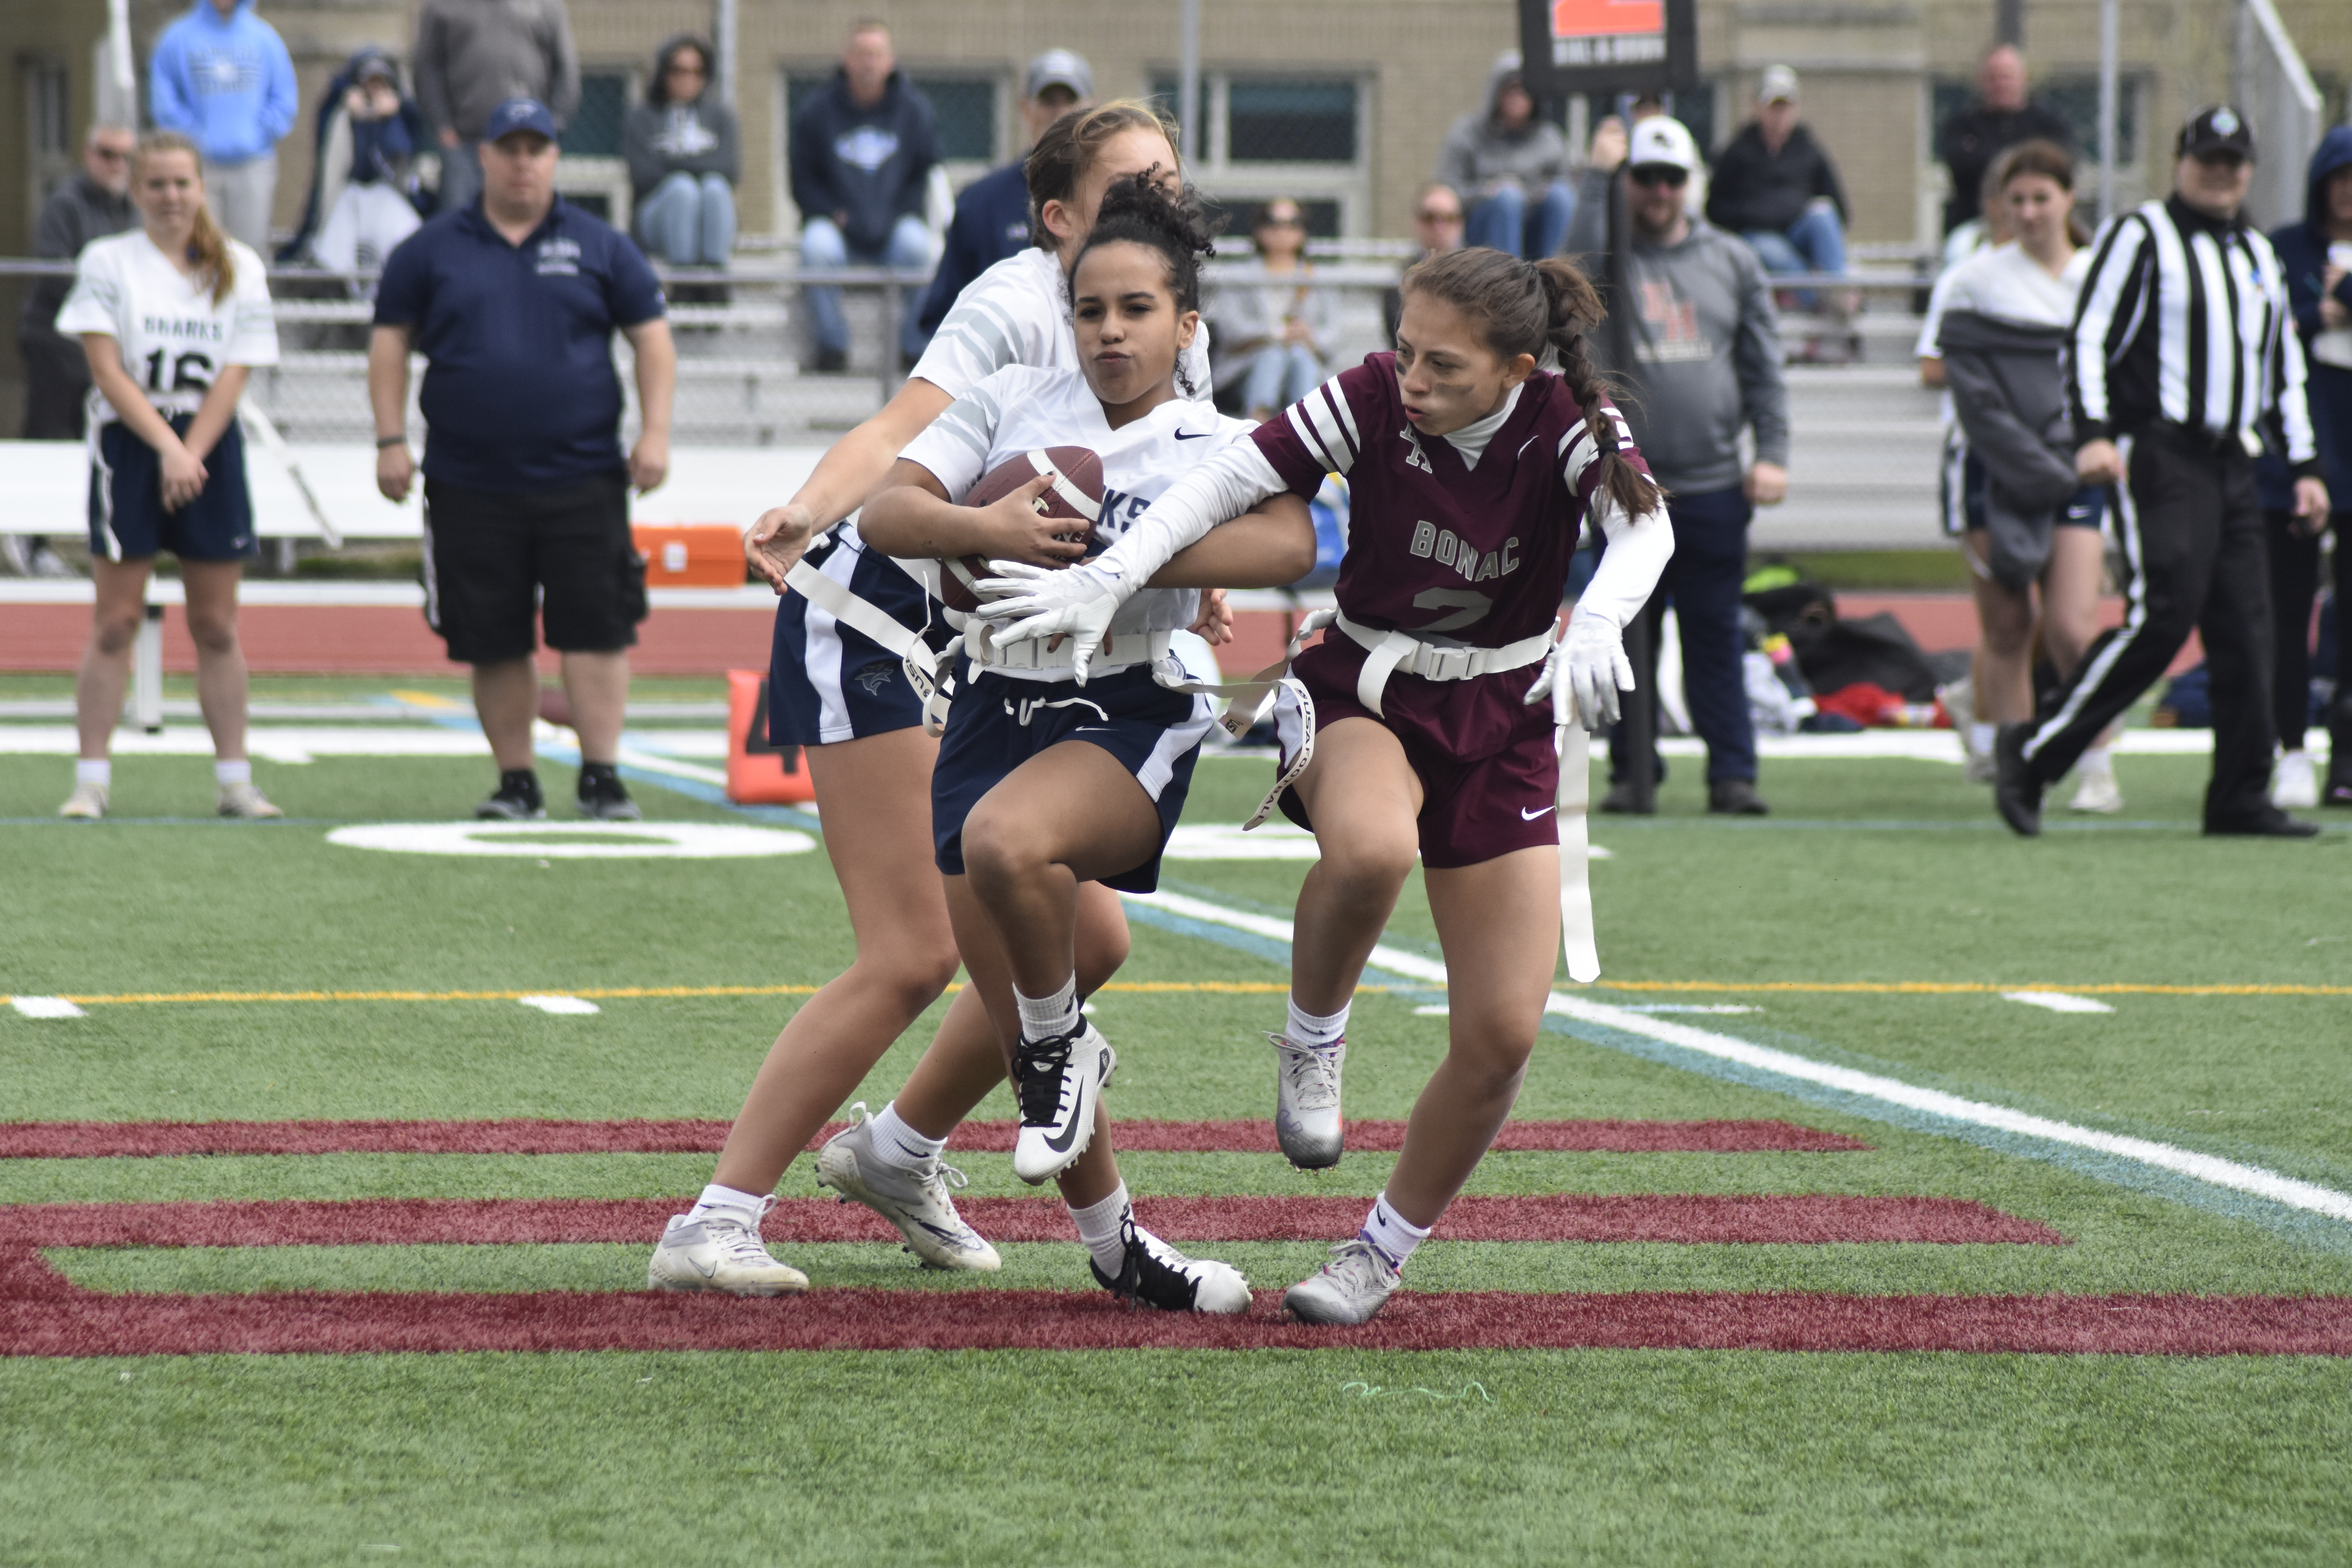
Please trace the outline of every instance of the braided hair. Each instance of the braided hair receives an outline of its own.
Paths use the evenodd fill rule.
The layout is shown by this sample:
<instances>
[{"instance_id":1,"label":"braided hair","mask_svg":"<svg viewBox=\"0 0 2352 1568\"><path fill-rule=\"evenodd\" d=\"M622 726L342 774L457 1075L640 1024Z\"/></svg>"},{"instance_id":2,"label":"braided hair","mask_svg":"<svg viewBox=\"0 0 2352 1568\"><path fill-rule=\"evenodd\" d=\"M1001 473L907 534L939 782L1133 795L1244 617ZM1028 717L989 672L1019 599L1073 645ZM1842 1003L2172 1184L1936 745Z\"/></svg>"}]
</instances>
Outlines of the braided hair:
<instances>
[{"instance_id":1,"label":"braided hair","mask_svg":"<svg viewBox=\"0 0 2352 1568\"><path fill-rule=\"evenodd\" d=\"M1616 428L1605 411L1612 390L1587 356L1585 336L1606 314L1594 287L1572 263L1555 257L1532 263L1486 247L1470 247L1429 258L1407 271L1401 285L1404 294L1426 293L1485 324L1487 346L1506 363L1524 353L1540 362L1549 354L1581 409L1596 447L1601 485L1628 519L1654 509L1664 491L1619 456Z\"/></svg>"},{"instance_id":2,"label":"braided hair","mask_svg":"<svg viewBox=\"0 0 2352 1568\"><path fill-rule=\"evenodd\" d=\"M1173 196L1159 184L1157 167L1113 182L1104 193L1094 226L1072 260L1064 285L1075 302L1075 275L1090 252L1105 244L1137 244L1160 255L1179 315L1201 310L1201 261L1214 255L1215 226L1205 211L1196 190L1187 184ZM1198 395L1179 357L1176 373L1179 387L1188 397Z\"/></svg>"}]
</instances>

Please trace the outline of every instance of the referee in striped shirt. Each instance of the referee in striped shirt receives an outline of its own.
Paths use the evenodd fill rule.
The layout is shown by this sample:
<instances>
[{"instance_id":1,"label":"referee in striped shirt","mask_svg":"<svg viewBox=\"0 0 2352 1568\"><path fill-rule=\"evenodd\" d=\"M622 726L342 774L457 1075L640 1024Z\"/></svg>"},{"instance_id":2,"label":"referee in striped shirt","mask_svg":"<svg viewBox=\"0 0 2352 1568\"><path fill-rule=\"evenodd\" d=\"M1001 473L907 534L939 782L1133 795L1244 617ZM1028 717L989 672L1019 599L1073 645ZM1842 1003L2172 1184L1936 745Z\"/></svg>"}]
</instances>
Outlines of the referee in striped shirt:
<instances>
[{"instance_id":1,"label":"referee in striped shirt","mask_svg":"<svg viewBox=\"0 0 2352 1568\"><path fill-rule=\"evenodd\" d=\"M2193 628L2203 638L2213 717L2214 762L2202 816L2206 834L2305 838L2319 830L2273 807L2267 792L2275 741L2270 691L2272 652L2265 541L2252 465L2266 436L2294 469L2297 515L2323 523L2329 510L2305 395L2305 366L2278 261L2264 236L2240 219L2255 150L2251 131L2238 111L2223 105L2200 111L2180 131L2173 193L2108 223L2081 295L2066 357L2080 477L2106 487L2125 572L2126 615L2121 626L2102 636L2069 679L2042 699L2032 721L2003 727L1997 746L1996 807L2021 836L2039 834L2042 797L2096 737L2162 676Z\"/></svg>"}]
</instances>

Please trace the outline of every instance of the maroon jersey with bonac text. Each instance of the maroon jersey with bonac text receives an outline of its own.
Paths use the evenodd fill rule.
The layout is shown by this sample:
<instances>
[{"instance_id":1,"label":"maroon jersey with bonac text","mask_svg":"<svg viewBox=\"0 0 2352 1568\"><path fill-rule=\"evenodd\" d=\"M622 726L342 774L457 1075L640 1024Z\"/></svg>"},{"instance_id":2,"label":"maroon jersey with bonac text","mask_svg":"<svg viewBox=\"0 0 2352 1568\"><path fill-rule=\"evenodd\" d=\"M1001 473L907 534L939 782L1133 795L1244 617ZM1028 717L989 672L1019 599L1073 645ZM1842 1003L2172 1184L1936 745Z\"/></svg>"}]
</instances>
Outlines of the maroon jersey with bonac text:
<instances>
[{"instance_id":1,"label":"maroon jersey with bonac text","mask_svg":"<svg viewBox=\"0 0 2352 1568\"><path fill-rule=\"evenodd\" d=\"M1328 472L1347 477L1350 494L1349 541L1335 590L1339 605L1351 619L1369 626L1422 632L1478 647L1501 646L1542 631L1555 621L1599 471L1585 413L1559 375L1538 370L1522 385L1516 406L1473 468L1448 439L1418 434L1404 416L1392 353L1378 353L1327 382L1251 437L1293 493L1310 499ZM1638 470L1647 471L1621 417L1609 406L1619 450Z\"/></svg>"}]
</instances>

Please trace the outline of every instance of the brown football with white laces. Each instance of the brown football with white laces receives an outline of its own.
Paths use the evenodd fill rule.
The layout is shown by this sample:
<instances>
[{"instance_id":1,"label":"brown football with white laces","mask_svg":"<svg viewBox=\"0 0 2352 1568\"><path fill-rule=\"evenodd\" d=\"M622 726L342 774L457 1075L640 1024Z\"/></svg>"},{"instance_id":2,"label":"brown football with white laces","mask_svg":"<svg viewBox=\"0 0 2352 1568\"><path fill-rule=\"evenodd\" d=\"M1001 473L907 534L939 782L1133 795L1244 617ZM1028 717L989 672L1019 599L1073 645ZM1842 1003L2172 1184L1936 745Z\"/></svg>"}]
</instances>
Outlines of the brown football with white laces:
<instances>
[{"instance_id":1,"label":"brown football with white laces","mask_svg":"<svg viewBox=\"0 0 2352 1568\"><path fill-rule=\"evenodd\" d=\"M1041 516L1070 521L1071 528L1056 535L1067 542L1084 542L1089 557L1103 547L1093 532L1102 507L1104 483L1101 461L1093 450L1073 445L1028 451L1006 460L982 477L964 499L963 506L981 508L998 501L1045 473L1057 475L1055 482L1031 503ZM979 608L981 602L972 585L994 573L984 556L968 555L941 561L941 597L949 608L968 614Z\"/></svg>"}]
</instances>

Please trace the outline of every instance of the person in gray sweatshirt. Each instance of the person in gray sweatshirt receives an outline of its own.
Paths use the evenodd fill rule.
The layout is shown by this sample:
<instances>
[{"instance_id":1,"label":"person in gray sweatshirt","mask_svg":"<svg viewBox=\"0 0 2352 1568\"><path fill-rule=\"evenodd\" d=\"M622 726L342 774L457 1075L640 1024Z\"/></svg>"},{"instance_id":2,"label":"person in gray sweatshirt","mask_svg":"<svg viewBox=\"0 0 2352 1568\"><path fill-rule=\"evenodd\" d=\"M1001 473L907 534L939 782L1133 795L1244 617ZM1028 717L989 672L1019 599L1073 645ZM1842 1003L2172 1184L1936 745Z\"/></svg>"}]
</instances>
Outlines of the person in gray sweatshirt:
<instances>
[{"instance_id":1,"label":"person in gray sweatshirt","mask_svg":"<svg viewBox=\"0 0 2352 1568\"><path fill-rule=\"evenodd\" d=\"M577 53L564 0L420 0L411 66L418 107L442 151L442 173L436 196L442 211L473 205L481 195L482 180L478 148L491 111L511 97L531 98L546 107L560 130L580 106L581 84Z\"/></svg>"},{"instance_id":2,"label":"person in gray sweatshirt","mask_svg":"<svg viewBox=\"0 0 2352 1568\"><path fill-rule=\"evenodd\" d=\"M1466 242L1535 259L1559 253L1575 210L1566 142L1558 128L1537 116L1535 100L1524 84L1519 53L1507 50L1496 61L1482 108L1461 116L1453 125L1441 150L1435 178L1453 188L1467 209Z\"/></svg>"},{"instance_id":3,"label":"person in gray sweatshirt","mask_svg":"<svg viewBox=\"0 0 2352 1568\"><path fill-rule=\"evenodd\" d=\"M732 190L740 175L738 122L732 109L709 89L713 75L713 51L704 40L688 33L668 39L657 52L645 102L631 107L625 124L624 147L632 181L636 234L648 251L675 266L724 267L731 252L738 225Z\"/></svg>"},{"instance_id":4,"label":"person in gray sweatshirt","mask_svg":"<svg viewBox=\"0 0 2352 1568\"><path fill-rule=\"evenodd\" d=\"M1679 121L1660 117L1639 121L1629 134L1612 120L1599 132L1567 246L1596 278L1606 273L1611 174L1622 163L1626 168L1624 279L1611 299L1612 322L1592 338L1611 375L1628 390L1621 404L1654 478L1667 489L1675 551L1647 612L1654 632L1670 600L1679 621L1685 697L1693 724L1708 746L1709 810L1725 814L1762 816L1753 726L1745 689L1740 612L1748 524L1755 507L1784 500L1790 420L1777 321L1761 264L1744 242L1686 213L1684 190L1701 164L1695 141ZM1631 758L1621 727L1612 742L1612 785L1602 810L1633 809L1633 770L1644 764L1664 777L1661 760ZM1742 429L1753 431L1756 458L1743 469L1738 448ZM1654 668L1643 683L1655 692Z\"/></svg>"}]
</instances>

